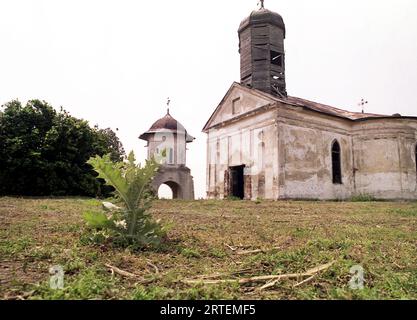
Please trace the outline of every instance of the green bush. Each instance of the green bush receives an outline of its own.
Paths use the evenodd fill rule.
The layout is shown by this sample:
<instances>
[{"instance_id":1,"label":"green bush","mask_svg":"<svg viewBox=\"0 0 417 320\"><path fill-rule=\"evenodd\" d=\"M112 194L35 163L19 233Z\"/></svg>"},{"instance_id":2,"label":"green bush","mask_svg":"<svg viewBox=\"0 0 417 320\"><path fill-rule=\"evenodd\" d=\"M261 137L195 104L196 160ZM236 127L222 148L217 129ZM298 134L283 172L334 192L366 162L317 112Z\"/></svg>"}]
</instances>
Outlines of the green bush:
<instances>
[{"instance_id":1,"label":"green bush","mask_svg":"<svg viewBox=\"0 0 417 320\"><path fill-rule=\"evenodd\" d=\"M106 196L112 191L110 187L104 186L104 182L97 179L94 170L85 162L92 156L110 153L113 161L120 161L124 155L123 147L116 135L111 129L102 130L97 127L91 128L87 121L77 119L61 108L58 112L46 102L37 100L31 100L24 106L17 99L2 106L5 111L0 113L0 195L35 196Z\"/></svg>"},{"instance_id":2,"label":"green bush","mask_svg":"<svg viewBox=\"0 0 417 320\"><path fill-rule=\"evenodd\" d=\"M113 163L109 155L102 157L98 156L87 161L98 173L100 178L104 179L108 185L113 187L118 198L124 206L111 212L85 212L84 218L90 228L93 229L92 237L97 237L98 233L103 238L111 240L115 244L123 246L131 246L141 248L148 246L158 246L166 233L164 228L160 225L159 221L154 221L148 211L154 198L151 186L151 182L159 167L158 163L155 159L147 161L145 166L137 165L135 159L133 152L131 152L126 162L121 162Z\"/></svg>"}]
</instances>

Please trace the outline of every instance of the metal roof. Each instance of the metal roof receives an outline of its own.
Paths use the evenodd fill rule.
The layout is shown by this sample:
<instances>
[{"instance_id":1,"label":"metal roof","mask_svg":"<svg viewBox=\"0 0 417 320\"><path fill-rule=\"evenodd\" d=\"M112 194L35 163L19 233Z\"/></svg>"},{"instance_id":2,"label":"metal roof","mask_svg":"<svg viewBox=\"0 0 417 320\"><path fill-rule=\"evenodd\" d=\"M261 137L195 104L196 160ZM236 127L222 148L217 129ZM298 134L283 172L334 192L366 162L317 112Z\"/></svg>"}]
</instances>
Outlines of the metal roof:
<instances>
[{"instance_id":1,"label":"metal roof","mask_svg":"<svg viewBox=\"0 0 417 320\"><path fill-rule=\"evenodd\" d=\"M203 131L210 129L210 123L224 101L234 87L239 87L245 90L252 91L258 95L262 95L274 101L293 106L299 107L316 112L352 121L363 121L379 119L408 119L417 120L417 117L394 115L388 115L357 112L353 112L319 103L296 97L289 96L286 98L280 98L274 95L255 89L244 86L240 83L234 82L204 127Z\"/></svg>"},{"instance_id":2,"label":"metal roof","mask_svg":"<svg viewBox=\"0 0 417 320\"><path fill-rule=\"evenodd\" d=\"M169 110L168 110L166 115L158 120L151 126L149 130L142 134L139 138L146 141L148 140L149 136L153 134L167 132L176 134L181 133L186 133L186 142L192 142L195 138L188 134L184 126L170 115Z\"/></svg>"},{"instance_id":3,"label":"metal roof","mask_svg":"<svg viewBox=\"0 0 417 320\"><path fill-rule=\"evenodd\" d=\"M281 28L284 32L284 36L285 38L285 33L286 31L284 21L282 17L282 16L277 13L264 8L261 8L261 9L253 11L249 16L242 21L239 27L239 33L250 25L261 24L265 24L267 23L275 25Z\"/></svg>"}]
</instances>

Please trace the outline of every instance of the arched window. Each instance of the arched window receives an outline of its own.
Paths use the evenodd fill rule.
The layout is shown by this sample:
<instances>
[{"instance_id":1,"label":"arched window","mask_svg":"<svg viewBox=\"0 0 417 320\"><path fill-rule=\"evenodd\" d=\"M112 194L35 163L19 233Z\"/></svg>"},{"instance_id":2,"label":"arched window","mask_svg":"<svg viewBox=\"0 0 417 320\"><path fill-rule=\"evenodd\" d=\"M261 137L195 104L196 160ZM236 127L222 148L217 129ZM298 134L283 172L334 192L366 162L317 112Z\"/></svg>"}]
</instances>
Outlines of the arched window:
<instances>
[{"instance_id":1,"label":"arched window","mask_svg":"<svg viewBox=\"0 0 417 320\"><path fill-rule=\"evenodd\" d=\"M333 183L336 184L342 184L341 160L341 149L339 143L335 140L332 145L331 153L332 155L332 171Z\"/></svg>"}]
</instances>

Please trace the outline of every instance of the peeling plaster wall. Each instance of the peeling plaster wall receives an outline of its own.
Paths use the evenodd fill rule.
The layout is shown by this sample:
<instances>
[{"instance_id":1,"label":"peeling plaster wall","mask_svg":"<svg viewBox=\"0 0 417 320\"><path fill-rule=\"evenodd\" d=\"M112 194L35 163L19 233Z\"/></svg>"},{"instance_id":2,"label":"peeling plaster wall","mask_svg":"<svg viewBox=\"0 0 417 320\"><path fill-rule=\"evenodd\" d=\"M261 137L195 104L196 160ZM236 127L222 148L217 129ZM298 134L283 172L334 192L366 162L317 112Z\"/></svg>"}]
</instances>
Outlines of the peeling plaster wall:
<instances>
[{"instance_id":1,"label":"peeling plaster wall","mask_svg":"<svg viewBox=\"0 0 417 320\"><path fill-rule=\"evenodd\" d=\"M248 199L255 199L259 197L271 199L278 199L278 183L277 148L277 132L275 110L266 110L265 112L256 114L256 116L249 116L234 123L229 124L226 126L208 130L208 160L207 192L209 198L223 198L228 196L225 186L225 175L229 167L245 165L245 180L246 188L245 197Z\"/></svg>"},{"instance_id":2,"label":"peeling plaster wall","mask_svg":"<svg viewBox=\"0 0 417 320\"><path fill-rule=\"evenodd\" d=\"M268 104L273 101L262 97L259 95L255 95L239 88L235 88L228 99L224 103L221 109L215 116L212 126L214 126L225 121L230 120L241 114L243 114Z\"/></svg>"},{"instance_id":3,"label":"peeling plaster wall","mask_svg":"<svg viewBox=\"0 0 417 320\"><path fill-rule=\"evenodd\" d=\"M417 199L417 177L415 159L415 148L417 140L417 126L416 122L405 119L384 119L380 120L375 120L359 123L355 127L354 145L355 159L355 167L357 168L356 179L356 194L369 194L382 199Z\"/></svg>"},{"instance_id":4,"label":"peeling plaster wall","mask_svg":"<svg viewBox=\"0 0 417 320\"><path fill-rule=\"evenodd\" d=\"M291 109L281 105L278 118L279 162L279 190L280 198L313 199L345 199L350 197L353 191L352 151L352 140L349 134L350 124L338 119L298 109ZM332 169L331 146L336 139L339 143L341 148L342 185L333 184Z\"/></svg>"},{"instance_id":5,"label":"peeling plaster wall","mask_svg":"<svg viewBox=\"0 0 417 320\"><path fill-rule=\"evenodd\" d=\"M285 106L280 106L278 119L279 159L279 190L280 198L332 199L346 199L356 195L370 195L380 199L417 199L417 177L415 159L415 148L417 141L417 124L416 120L400 119L379 119L355 122L301 110L291 109ZM331 148L332 143L335 139L339 142L341 149L342 185L333 184L332 177Z\"/></svg>"},{"instance_id":6,"label":"peeling plaster wall","mask_svg":"<svg viewBox=\"0 0 417 320\"><path fill-rule=\"evenodd\" d=\"M415 150L417 139L417 120L402 118L387 118L362 121L352 121L278 102L272 103L267 99L262 99L243 90L234 90L216 113L211 127L208 131L207 152L207 197L212 198L223 198L228 196L228 168L234 166L245 165L245 199L263 198L268 199L347 199L355 195L365 194L384 199L417 199L417 180ZM341 162L342 184L333 184L331 146L336 139L341 146Z\"/></svg>"}]
</instances>

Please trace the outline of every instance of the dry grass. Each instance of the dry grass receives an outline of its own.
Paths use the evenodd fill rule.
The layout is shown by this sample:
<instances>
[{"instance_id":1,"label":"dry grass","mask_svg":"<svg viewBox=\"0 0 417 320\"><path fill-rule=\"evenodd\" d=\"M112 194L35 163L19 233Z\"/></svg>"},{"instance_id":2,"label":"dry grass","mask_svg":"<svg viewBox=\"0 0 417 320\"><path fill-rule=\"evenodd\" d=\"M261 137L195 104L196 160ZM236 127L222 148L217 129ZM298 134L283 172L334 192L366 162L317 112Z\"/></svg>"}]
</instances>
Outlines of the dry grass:
<instances>
[{"instance_id":1,"label":"dry grass","mask_svg":"<svg viewBox=\"0 0 417 320\"><path fill-rule=\"evenodd\" d=\"M151 211L166 224L170 224L169 241L157 251L135 252L91 244L82 219L83 212L100 206L100 202L93 199L26 199L0 198L0 296L4 299L385 299L417 299L417 202L389 202L300 202L192 201L157 201ZM332 266L308 279L283 279L263 290L259 290L265 283L238 283L239 279L260 276L303 272L335 260ZM50 290L48 268L54 265L63 265L65 272L65 288L61 290ZM351 278L350 267L361 264L365 271L365 290L350 290L348 283ZM235 283L204 284L209 279L227 280L236 279ZM126 276L111 269L107 264L134 276ZM199 278L203 283L184 283Z\"/></svg>"}]
</instances>

